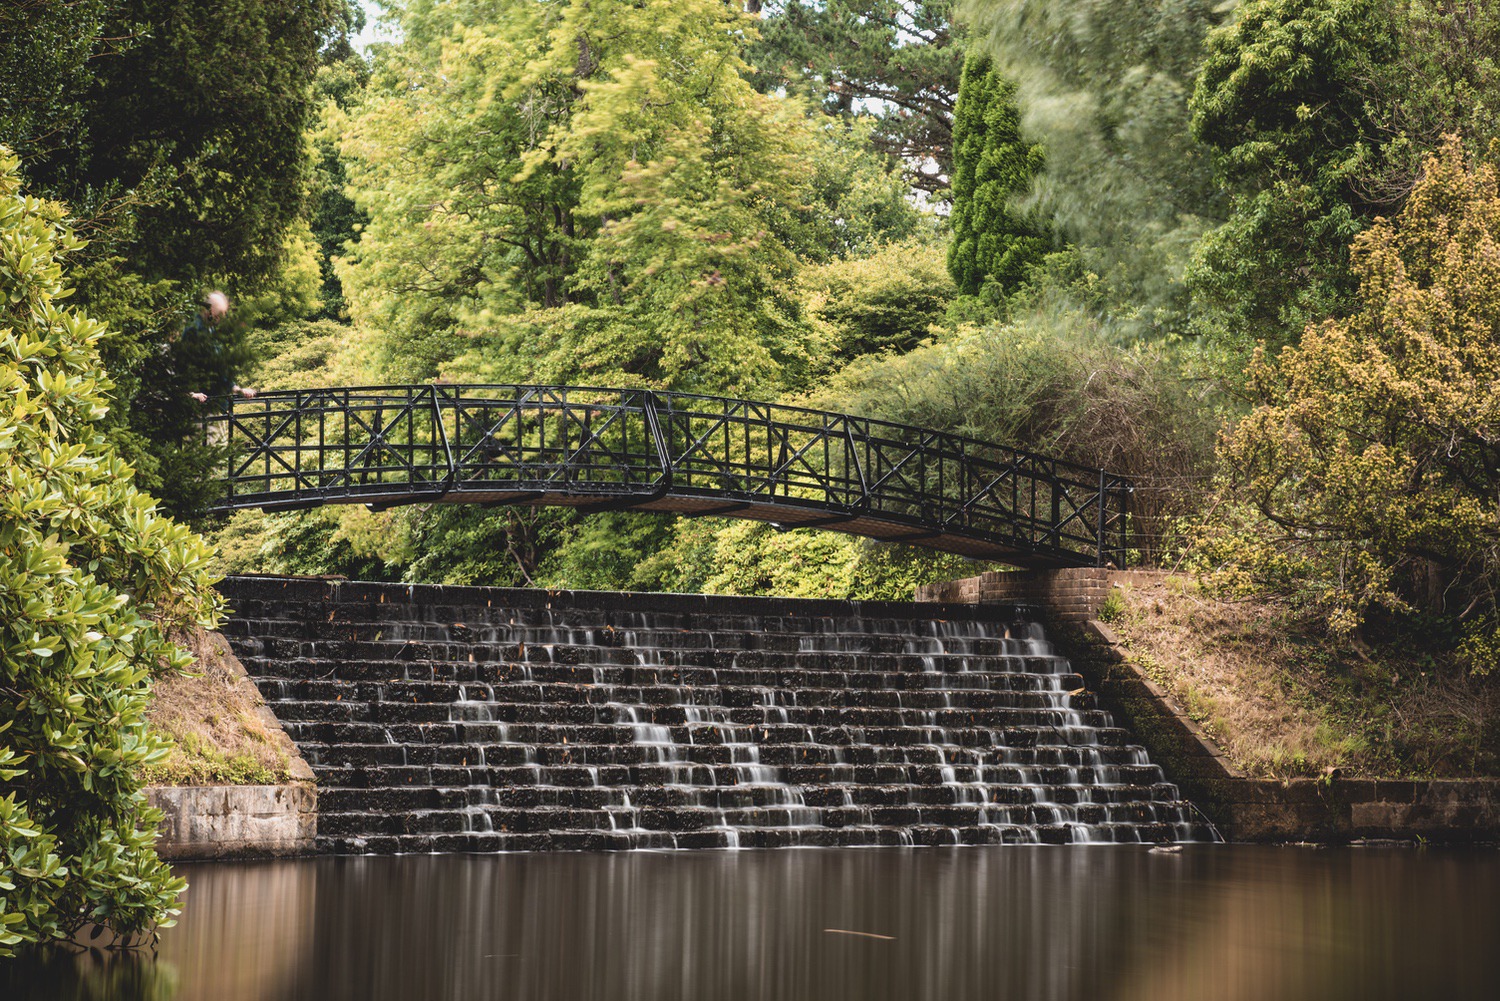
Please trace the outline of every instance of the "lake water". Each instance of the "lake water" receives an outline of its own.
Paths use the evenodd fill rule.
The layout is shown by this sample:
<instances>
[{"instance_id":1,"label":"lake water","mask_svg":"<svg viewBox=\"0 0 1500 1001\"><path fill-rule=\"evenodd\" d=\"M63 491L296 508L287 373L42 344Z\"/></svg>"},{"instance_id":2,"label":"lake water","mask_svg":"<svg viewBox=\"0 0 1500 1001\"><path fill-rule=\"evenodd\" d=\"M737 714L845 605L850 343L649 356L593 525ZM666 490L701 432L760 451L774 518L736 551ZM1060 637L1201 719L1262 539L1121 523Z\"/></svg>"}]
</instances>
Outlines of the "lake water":
<instances>
[{"instance_id":1,"label":"lake water","mask_svg":"<svg viewBox=\"0 0 1500 1001\"><path fill-rule=\"evenodd\" d=\"M1318 849L1202 845L1168 855L1125 846L364 857L180 866L191 884L179 926L163 933L158 955L113 962L67 957L45 968L0 964L0 996L9 1001L93 999L171 1001L467 1001L471 999L697 1001L1056 999L1187 1001L1206 999L1492 999L1500 997L1500 852L1368 848Z\"/></svg>"}]
</instances>

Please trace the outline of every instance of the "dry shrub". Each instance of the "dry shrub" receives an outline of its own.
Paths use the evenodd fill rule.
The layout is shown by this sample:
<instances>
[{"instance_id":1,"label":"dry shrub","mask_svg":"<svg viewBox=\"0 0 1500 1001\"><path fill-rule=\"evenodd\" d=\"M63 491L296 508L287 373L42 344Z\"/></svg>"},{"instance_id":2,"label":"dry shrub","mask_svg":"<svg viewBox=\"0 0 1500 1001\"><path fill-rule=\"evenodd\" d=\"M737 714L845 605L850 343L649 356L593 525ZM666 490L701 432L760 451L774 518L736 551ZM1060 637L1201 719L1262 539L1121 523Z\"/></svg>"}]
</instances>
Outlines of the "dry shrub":
<instances>
[{"instance_id":1,"label":"dry shrub","mask_svg":"<svg viewBox=\"0 0 1500 1001\"><path fill-rule=\"evenodd\" d=\"M1206 386L1187 377L1172 348L1159 344L1120 345L1113 342L1095 319L1077 307L1045 304L1009 323L982 328L965 327L901 356L871 356L855 361L807 399L813 405L965 435L1123 474L1134 479L1130 545L1144 563L1158 563L1178 547L1172 532L1176 523L1200 509L1211 473L1219 414L1201 398Z\"/></svg>"}]
</instances>

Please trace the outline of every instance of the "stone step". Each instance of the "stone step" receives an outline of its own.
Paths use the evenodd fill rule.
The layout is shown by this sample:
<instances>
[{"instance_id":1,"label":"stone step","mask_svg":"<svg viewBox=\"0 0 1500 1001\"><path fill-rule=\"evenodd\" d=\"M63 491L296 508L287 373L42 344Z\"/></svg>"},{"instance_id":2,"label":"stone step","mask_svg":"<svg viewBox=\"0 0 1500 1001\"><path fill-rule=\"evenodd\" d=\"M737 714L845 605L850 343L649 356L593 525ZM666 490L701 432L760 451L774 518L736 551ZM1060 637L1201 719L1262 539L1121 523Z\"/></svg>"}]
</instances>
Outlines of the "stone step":
<instances>
[{"instance_id":1,"label":"stone step","mask_svg":"<svg viewBox=\"0 0 1500 1001\"><path fill-rule=\"evenodd\" d=\"M249 622L232 619L225 632L252 653L281 657L311 656L318 649L336 650L342 655L364 656L393 647L414 646L422 650L441 650L457 645L486 646L527 652L559 647L692 651L731 650L772 654L810 653L999 656L1043 657L1056 655L1047 641L982 634L939 636L892 632L721 631L653 628L606 629L565 626L471 626L460 623L382 622L340 624L323 622Z\"/></svg>"},{"instance_id":2,"label":"stone step","mask_svg":"<svg viewBox=\"0 0 1500 1001\"><path fill-rule=\"evenodd\" d=\"M749 784L768 784L751 780L755 773L747 766L681 763L628 765L486 766L487 787L540 787L563 788L684 786L733 787ZM930 764L880 763L872 764L833 763L808 765L762 766L767 780L797 786L856 784L868 785L940 786L950 784L1014 785L1021 777L1013 766L998 764L949 766ZM1155 786L1163 784L1161 770L1151 763L1084 766L1033 766L1031 776L1038 784L1076 787Z\"/></svg>"},{"instance_id":3,"label":"stone step","mask_svg":"<svg viewBox=\"0 0 1500 1001\"><path fill-rule=\"evenodd\" d=\"M990 725L938 729L924 726L803 726L775 723L755 726L754 740L759 744L800 743L837 745L872 744L893 746L934 745L949 747L1018 747L1053 744L1081 746L1126 744L1129 734L1111 726L1108 714L1101 711L1078 712L1076 725L1058 726L1059 711L995 710ZM637 728L630 724L562 724L473 722L387 723L284 721L283 728L295 742L376 744L385 743L516 743L534 745L637 743ZM671 726L661 738L676 744L746 742L747 736L732 739L725 728L706 724L698 726Z\"/></svg>"},{"instance_id":4,"label":"stone step","mask_svg":"<svg viewBox=\"0 0 1500 1001\"><path fill-rule=\"evenodd\" d=\"M1211 833L1201 825L1181 823L1098 825L1086 828L1073 825L1042 825L1034 828L991 826L957 828L934 826L903 828L858 826L839 828L755 828L683 832L579 831L564 830L541 833L476 832L360 837L318 837L320 850L344 853L380 853L590 851L812 847L929 847L1013 844L1067 844L1082 840L1122 843L1156 843L1187 840L1211 841Z\"/></svg>"},{"instance_id":5,"label":"stone step","mask_svg":"<svg viewBox=\"0 0 1500 1001\"><path fill-rule=\"evenodd\" d=\"M479 808L536 809L572 808L602 810L688 807L722 809L795 805L810 807L890 807L960 805L1037 805L1037 788L1018 784L867 785L827 784L798 787L751 785L712 787L571 787L467 785L459 786L414 782L403 785L386 785L361 788L325 784L320 787L320 810L325 813ZM1149 785L1062 787L1048 803L1084 806L1178 801L1177 789L1168 782Z\"/></svg>"},{"instance_id":6,"label":"stone step","mask_svg":"<svg viewBox=\"0 0 1500 1001\"><path fill-rule=\"evenodd\" d=\"M764 650L730 646L699 648L663 647L626 647L573 644L505 644L421 643L383 640L357 643L322 641L235 644L237 656L246 664L307 662L311 664L380 663L398 665L425 663L486 663L618 667L658 667L797 670L841 673L918 672L960 673L978 670L994 673L1052 674L1069 671L1065 657L1051 656L940 651L930 652L889 651L865 653L839 650Z\"/></svg>"},{"instance_id":7,"label":"stone step","mask_svg":"<svg viewBox=\"0 0 1500 1001\"><path fill-rule=\"evenodd\" d=\"M633 744L579 744L534 746L519 744L331 744L305 743L299 746L314 769L385 768L477 768L522 765L627 765L660 764L665 752L660 746ZM1020 767L1075 767L1105 764L1135 764L1145 761L1142 749L1129 745L1076 746L1047 745L1018 748L860 745L781 744L758 746L762 765L977 765ZM691 745L676 752L689 763L731 764L744 755L743 747L732 745Z\"/></svg>"},{"instance_id":8,"label":"stone step","mask_svg":"<svg viewBox=\"0 0 1500 1001\"><path fill-rule=\"evenodd\" d=\"M561 684L629 687L767 687L818 689L1057 690L1068 691L1082 682L1078 675L1067 669L1049 672L991 671L986 661L974 661L968 670L951 672L858 670L845 671L780 668L724 668L624 665L596 666L552 665L520 665L503 662L430 662L272 661L241 658L249 674L260 682L318 680L349 682L435 684Z\"/></svg>"},{"instance_id":9,"label":"stone step","mask_svg":"<svg viewBox=\"0 0 1500 1001\"><path fill-rule=\"evenodd\" d=\"M1026 677L1047 680L1064 679L1064 685L1053 688L1001 686L991 689L906 688L805 688L765 685L718 685L706 688L686 685L608 686L554 682L487 683L439 681L368 681L256 679L264 695L292 713L301 703L364 704L384 702L425 703L478 712L490 704L533 704L656 707L847 707L914 709L981 709L1027 705L1056 705L1058 699L1082 688L1082 679L1074 675L1049 676L1002 676L1002 681ZM1071 696L1071 707L1080 708L1079 699L1093 700L1089 693ZM1078 682L1075 688L1063 687L1071 681Z\"/></svg>"},{"instance_id":10,"label":"stone step","mask_svg":"<svg viewBox=\"0 0 1500 1001\"><path fill-rule=\"evenodd\" d=\"M1054 719L1061 725L1068 725L1067 712L1092 712L1093 699L1039 693L993 693L1000 696L988 707L902 707L775 705L649 705L570 703L541 700L522 702L307 701L279 699L275 710L283 722L462 723L617 724L676 727L727 726L732 728L778 724L810 726L1002 727L1017 724L1017 712L1038 723Z\"/></svg>"},{"instance_id":11,"label":"stone step","mask_svg":"<svg viewBox=\"0 0 1500 1001\"><path fill-rule=\"evenodd\" d=\"M926 827L1041 826L1060 824L1168 824L1181 812L1181 802L1140 803L1064 805L1037 804L841 807L771 806L722 810L697 807L643 808L616 811L549 807L536 809L489 807L467 809L373 808L366 812L319 809L319 834L324 837L445 833L480 831L532 833L560 830L636 830L681 832L731 827L742 828L807 827L833 828L867 826L902 828Z\"/></svg>"},{"instance_id":12,"label":"stone step","mask_svg":"<svg viewBox=\"0 0 1500 1001\"><path fill-rule=\"evenodd\" d=\"M259 631L267 623L299 624L325 628L387 623L417 626L435 625L547 627L608 630L649 629L743 633L890 635L942 638L972 636L1030 636L1035 632L1033 612L996 606L953 610L971 613L966 617L932 616L930 606L913 616L910 606L905 614L874 615L850 610L842 614L804 614L783 609L760 612L705 612L681 609L674 596L659 596L665 600L661 608L628 610L579 607L563 609L511 605L348 600L332 601L265 600L243 596L230 598L233 621L255 623Z\"/></svg>"}]
</instances>

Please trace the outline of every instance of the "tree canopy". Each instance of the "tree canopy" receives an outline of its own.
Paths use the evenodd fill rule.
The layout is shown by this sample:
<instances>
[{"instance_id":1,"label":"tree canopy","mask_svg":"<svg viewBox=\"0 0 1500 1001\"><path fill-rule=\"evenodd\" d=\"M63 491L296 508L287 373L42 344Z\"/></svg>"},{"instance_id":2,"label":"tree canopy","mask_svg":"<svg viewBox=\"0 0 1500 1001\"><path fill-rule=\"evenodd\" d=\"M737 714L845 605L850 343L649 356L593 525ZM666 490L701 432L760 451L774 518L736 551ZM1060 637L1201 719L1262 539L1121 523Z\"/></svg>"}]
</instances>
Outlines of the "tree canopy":
<instances>
[{"instance_id":1,"label":"tree canopy","mask_svg":"<svg viewBox=\"0 0 1500 1001\"><path fill-rule=\"evenodd\" d=\"M1239 497L1249 502L1275 530L1217 537L1213 551L1262 577L1309 594L1326 611L1335 629L1354 630L1372 606L1393 610L1413 607L1460 616L1493 663L1497 620L1496 587L1500 566L1500 336L1500 184L1493 164L1471 164L1455 136L1428 160L1399 217L1379 220L1355 240L1351 260L1360 286L1352 315L1309 325L1300 342L1274 356L1258 351L1251 375L1258 406L1223 438L1224 467Z\"/></svg>"},{"instance_id":2,"label":"tree canopy","mask_svg":"<svg viewBox=\"0 0 1500 1001\"><path fill-rule=\"evenodd\" d=\"M847 128L809 120L796 102L760 94L748 84L742 54L754 20L717 0L653 2L632 6L495 0L491 4L414 8L407 21L407 44L378 69L365 102L341 123L354 200L372 217L341 271L355 319L383 330L381 362L394 377L426 378L462 354L455 370L503 381L599 381L602 372L615 381L707 390L769 392L806 378L818 346L808 343L792 284L801 261L825 259L865 240L871 218L896 237L913 232L917 219L899 183L877 163L846 152Z\"/></svg>"},{"instance_id":3,"label":"tree canopy","mask_svg":"<svg viewBox=\"0 0 1500 1001\"><path fill-rule=\"evenodd\" d=\"M782 90L805 97L830 114L846 118L861 114L874 115L873 148L903 163L905 175L916 188L939 197L947 190L952 167L952 124L967 36L962 24L953 20L953 0L775 0L759 5L765 16L759 39L749 48L748 59L757 69L751 79L763 92Z\"/></svg>"},{"instance_id":4,"label":"tree canopy","mask_svg":"<svg viewBox=\"0 0 1500 1001\"><path fill-rule=\"evenodd\" d=\"M1019 111L1014 102L1014 87L993 71L991 57L975 52L965 63L954 126L955 166L952 188L951 240L948 256L949 271L960 290L974 296L989 282L1005 293L1018 288L1049 248L1049 241L1036 225L1021 216L1013 205L1027 194L1045 159L1042 147L1021 137Z\"/></svg>"}]
</instances>

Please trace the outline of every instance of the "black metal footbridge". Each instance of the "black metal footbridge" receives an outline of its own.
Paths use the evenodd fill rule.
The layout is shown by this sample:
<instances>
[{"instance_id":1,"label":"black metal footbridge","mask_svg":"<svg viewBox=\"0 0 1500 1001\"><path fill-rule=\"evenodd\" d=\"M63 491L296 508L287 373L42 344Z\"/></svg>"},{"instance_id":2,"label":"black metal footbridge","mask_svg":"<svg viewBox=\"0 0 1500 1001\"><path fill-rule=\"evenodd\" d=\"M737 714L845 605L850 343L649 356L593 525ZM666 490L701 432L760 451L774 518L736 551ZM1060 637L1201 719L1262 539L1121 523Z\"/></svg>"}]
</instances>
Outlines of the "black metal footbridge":
<instances>
[{"instance_id":1,"label":"black metal footbridge","mask_svg":"<svg viewBox=\"0 0 1500 1001\"><path fill-rule=\"evenodd\" d=\"M375 508L422 503L562 505L590 511L623 509L756 519L784 528L824 528L1028 567L1125 565L1129 480L1107 472L952 434L792 406L642 389L437 384L264 392L248 399L230 399L206 419L207 440L227 453L218 511L306 509L328 503L363 503Z\"/></svg>"}]
</instances>

